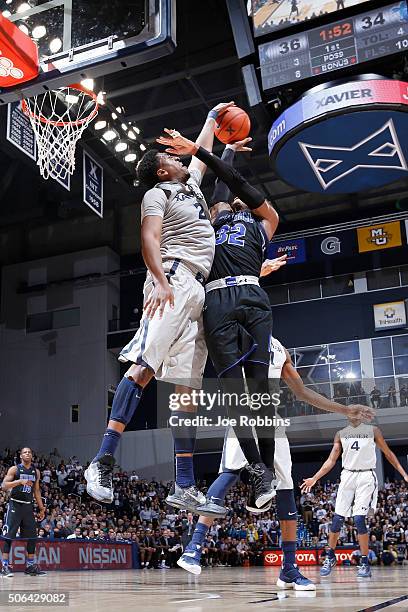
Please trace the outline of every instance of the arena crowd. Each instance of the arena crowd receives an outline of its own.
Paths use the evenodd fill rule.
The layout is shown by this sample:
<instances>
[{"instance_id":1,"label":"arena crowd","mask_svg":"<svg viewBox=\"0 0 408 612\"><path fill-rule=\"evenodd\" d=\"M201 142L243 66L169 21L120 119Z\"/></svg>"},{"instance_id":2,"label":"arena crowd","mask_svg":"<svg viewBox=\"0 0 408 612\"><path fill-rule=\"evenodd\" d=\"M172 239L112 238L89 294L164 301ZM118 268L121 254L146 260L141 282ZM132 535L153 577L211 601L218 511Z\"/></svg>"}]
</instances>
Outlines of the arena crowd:
<instances>
[{"instance_id":1,"label":"arena crowd","mask_svg":"<svg viewBox=\"0 0 408 612\"><path fill-rule=\"evenodd\" d=\"M166 505L165 501L170 485L153 478L149 481L139 478L135 471L127 472L118 468L114 475L114 502L109 506L98 504L87 495L83 473L86 467L75 456L64 462L56 449L48 456L35 456L34 463L41 473L41 492L47 509L45 519L38 524L38 538L72 538L136 543L139 547L141 567L146 568L176 568L176 562L194 531L196 517L183 511L178 512ZM280 526L273 506L271 511L257 516L252 515L245 510L248 494L248 486L239 482L227 496L226 504L230 511L225 520L216 520L207 537L202 560L203 565L222 566L263 565L263 549L280 545ZM408 485L402 481L387 481L379 493L378 507L375 515L369 518L370 542L370 563L391 565L407 562L408 532ZM298 531L298 546L324 547L327 543L329 527L333 513L338 482L327 481L314 487L313 493L301 494L298 487L297 503L299 512ZM0 455L0 482L4 477L8 468L18 461L18 453L7 449ZM351 520L347 520L340 534L341 545L357 544L357 533ZM7 507L7 494L0 490L0 534ZM207 483L201 481L200 488L205 491ZM357 551L352 561L358 563Z\"/></svg>"}]
</instances>

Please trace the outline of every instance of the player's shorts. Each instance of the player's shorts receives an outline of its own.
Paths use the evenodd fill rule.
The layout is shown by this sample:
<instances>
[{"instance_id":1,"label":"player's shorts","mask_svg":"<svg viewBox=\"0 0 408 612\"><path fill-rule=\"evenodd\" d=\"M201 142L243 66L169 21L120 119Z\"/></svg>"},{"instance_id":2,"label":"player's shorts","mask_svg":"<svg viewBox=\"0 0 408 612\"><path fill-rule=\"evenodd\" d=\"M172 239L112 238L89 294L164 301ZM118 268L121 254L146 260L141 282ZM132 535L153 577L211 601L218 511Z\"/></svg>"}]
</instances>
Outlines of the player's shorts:
<instances>
[{"instance_id":1,"label":"player's shorts","mask_svg":"<svg viewBox=\"0 0 408 612\"><path fill-rule=\"evenodd\" d=\"M277 490L290 489L294 488L292 476L292 462L290 448L288 439L286 435L284 426L275 427L275 445L274 466L278 482ZM225 434L222 456L219 469L219 474L228 471L235 471L244 468L248 463L244 455L238 440L232 427L228 427ZM254 438L257 439L255 429L253 429Z\"/></svg>"},{"instance_id":2,"label":"player's shorts","mask_svg":"<svg viewBox=\"0 0 408 612\"><path fill-rule=\"evenodd\" d=\"M11 540L15 538L18 530L20 527L20 537L29 538L37 538L37 533L33 503L22 503L14 500L10 500L8 506L2 532L3 537Z\"/></svg>"},{"instance_id":3,"label":"player's shorts","mask_svg":"<svg viewBox=\"0 0 408 612\"><path fill-rule=\"evenodd\" d=\"M205 336L209 354L218 376L223 375L228 369L247 358L251 360L269 364L270 357L269 350L269 340L272 327L272 312L267 294L262 288L256 285L241 285L216 289L207 293L203 315Z\"/></svg>"},{"instance_id":4,"label":"player's shorts","mask_svg":"<svg viewBox=\"0 0 408 612\"><path fill-rule=\"evenodd\" d=\"M376 474L374 469L361 471L351 471L343 469L341 475L341 479L336 498L335 513L341 516L348 517L359 515L366 516L370 511L374 511L377 505L378 489L378 483Z\"/></svg>"},{"instance_id":5,"label":"player's shorts","mask_svg":"<svg viewBox=\"0 0 408 612\"><path fill-rule=\"evenodd\" d=\"M187 267L179 262L173 274L168 276L170 284L174 292L174 310L167 303L160 320L158 310L150 321L144 314L140 322L140 326L133 339L124 347L118 359L123 362L130 362L149 367L154 371L156 379L200 389L207 356L207 350L204 337L202 318L202 313L205 297L204 287ZM148 274L144 287L144 303L154 288L152 277ZM165 272L169 266L164 265Z\"/></svg>"}]
</instances>

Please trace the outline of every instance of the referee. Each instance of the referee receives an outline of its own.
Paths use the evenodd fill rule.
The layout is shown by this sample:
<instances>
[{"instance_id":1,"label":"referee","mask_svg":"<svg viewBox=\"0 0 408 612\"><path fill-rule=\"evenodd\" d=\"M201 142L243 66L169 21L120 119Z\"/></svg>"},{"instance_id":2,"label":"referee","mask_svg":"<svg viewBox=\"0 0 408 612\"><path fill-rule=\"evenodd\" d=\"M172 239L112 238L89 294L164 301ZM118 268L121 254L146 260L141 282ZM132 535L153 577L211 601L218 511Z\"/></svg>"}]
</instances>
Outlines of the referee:
<instances>
[{"instance_id":1,"label":"referee","mask_svg":"<svg viewBox=\"0 0 408 612\"><path fill-rule=\"evenodd\" d=\"M14 577L9 562L9 556L12 543L19 528L21 538L27 539L27 562L25 573L31 576L37 576L45 574L35 562L34 558L37 534L36 521L34 511L34 497L39 509L39 520L44 520L45 510L41 497L39 484L40 472L32 465L33 453L29 447L24 447L20 454L21 463L10 468L5 477L2 484L2 490L11 492L2 533L5 543L2 556L2 564L1 575L5 577Z\"/></svg>"}]
</instances>

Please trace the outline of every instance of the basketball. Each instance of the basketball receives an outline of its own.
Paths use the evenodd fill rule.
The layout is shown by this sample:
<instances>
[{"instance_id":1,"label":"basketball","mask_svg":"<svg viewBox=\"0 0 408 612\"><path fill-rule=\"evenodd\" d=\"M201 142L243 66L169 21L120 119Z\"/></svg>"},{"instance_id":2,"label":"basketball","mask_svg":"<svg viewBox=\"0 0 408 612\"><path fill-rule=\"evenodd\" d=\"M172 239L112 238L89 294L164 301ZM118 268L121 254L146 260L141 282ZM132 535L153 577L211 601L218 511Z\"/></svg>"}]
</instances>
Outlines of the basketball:
<instances>
[{"instance_id":1,"label":"basketball","mask_svg":"<svg viewBox=\"0 0 408 612\"><path fill-rule=\"evenodd\" d=\"M215 131L215 135L222 143L227 144L239 141L249 136L251 125L250 119L247 113L242 109L238 107L231 107L224 113L220 117L216 124Z\"/></svg>"}]
</instances>

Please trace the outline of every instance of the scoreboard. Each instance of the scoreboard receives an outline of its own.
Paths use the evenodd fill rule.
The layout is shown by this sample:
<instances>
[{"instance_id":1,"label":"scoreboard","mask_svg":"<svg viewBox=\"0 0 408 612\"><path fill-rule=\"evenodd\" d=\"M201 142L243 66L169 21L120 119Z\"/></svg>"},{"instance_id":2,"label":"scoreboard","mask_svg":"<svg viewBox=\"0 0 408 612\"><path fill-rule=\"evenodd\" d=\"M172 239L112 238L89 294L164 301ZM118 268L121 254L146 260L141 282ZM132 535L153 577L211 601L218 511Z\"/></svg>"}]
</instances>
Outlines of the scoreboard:
<instances>
[{"instance_id":1,"label":"scoreboard","mask_svg":"<svg viewBox=\"0 0 408 612\"><path fill-rule=\"evenodd\" d=\"M267 90L315 76L328 74L334 71L408 50L408 12L406 3L401 1L385 7L304 32L259 45L260 64L263 90Z\"/></svg>"}]
</instances>

